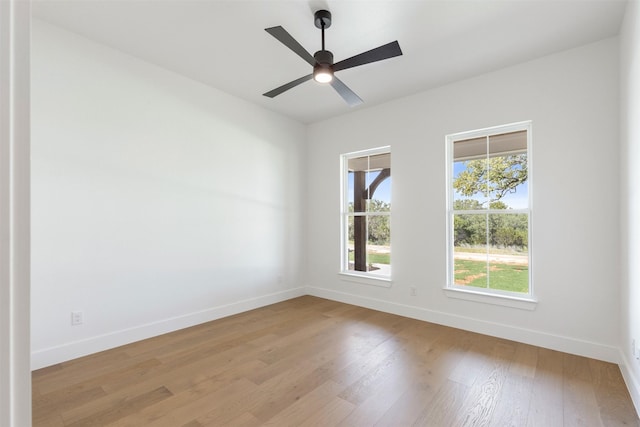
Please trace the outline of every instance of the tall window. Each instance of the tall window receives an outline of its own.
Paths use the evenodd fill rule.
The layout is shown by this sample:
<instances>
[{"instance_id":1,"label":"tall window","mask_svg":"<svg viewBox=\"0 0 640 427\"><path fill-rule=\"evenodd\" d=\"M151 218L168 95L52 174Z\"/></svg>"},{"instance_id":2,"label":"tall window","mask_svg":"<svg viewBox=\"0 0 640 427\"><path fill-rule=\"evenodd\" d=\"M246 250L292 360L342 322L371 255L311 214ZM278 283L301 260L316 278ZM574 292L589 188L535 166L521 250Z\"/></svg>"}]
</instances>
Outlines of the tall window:
<instances>
[{"instance_id":1,"label":"tall window","mask_svg":"<svg viewBox=\"0 0 640 427\"><path fill-rule=\"evenodd\" d=\"M379 148L341 155L342 175L342 205L341 209L342 251L342 259L341 272L381 278L391 278L391 232L390 228L391 210L391 158L390 147Z\"/></svg>"},{"instance_id":2,"label":"tall window","mask_svg":"<svg viewBox=\"0 0 640 427\"><path fill-rule=\"evenodd\" d=\"M530 265L530 158L531 122L519 123L447 136L448 170L448 288L473 290L491 294L499 294L523 297L531 296Z\"/></svg>"}]
</instances>

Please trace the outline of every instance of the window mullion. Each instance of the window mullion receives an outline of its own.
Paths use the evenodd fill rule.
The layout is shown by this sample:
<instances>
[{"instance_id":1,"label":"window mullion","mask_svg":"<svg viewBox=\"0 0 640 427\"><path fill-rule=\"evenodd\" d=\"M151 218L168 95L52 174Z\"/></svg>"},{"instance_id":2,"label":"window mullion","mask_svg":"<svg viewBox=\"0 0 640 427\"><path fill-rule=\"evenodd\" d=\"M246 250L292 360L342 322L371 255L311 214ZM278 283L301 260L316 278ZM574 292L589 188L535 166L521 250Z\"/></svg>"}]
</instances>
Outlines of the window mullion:
<instances>
[{"instance_id":1,"label":"window mullion","mask_svg":"<svg viewBox=\"0 0 640 427\"><path fill-rule=\"evenodd\" d=\"M489 175L490 177L490 163L489 158L490 149L489 142L490 140L488 134L485 138L486 150L485 169L486 201L485 225L486 243L485 252L486 250L486 289L490 289L490 265L489 261L490 255L490 240L489 217L489 211L491 208L491 202L492 196L490 192Z\"/></svg>"}]
</instances>

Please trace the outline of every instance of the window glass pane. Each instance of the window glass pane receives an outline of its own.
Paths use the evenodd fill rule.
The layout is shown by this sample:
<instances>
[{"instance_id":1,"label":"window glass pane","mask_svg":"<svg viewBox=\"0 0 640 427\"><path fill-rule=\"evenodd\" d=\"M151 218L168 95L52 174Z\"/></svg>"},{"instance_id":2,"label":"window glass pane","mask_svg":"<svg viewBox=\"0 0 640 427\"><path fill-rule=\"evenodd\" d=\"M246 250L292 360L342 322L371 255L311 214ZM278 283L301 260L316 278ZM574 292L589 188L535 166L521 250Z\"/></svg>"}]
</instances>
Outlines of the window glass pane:
<instances>
[{"instance_id":1,"label":"window glass pane","mask_svg":"<svg viewBox=\"0 0 640 427\"><path fill-rule=\"evenodd\" d=\"M350 244L352 249L350 257L353 263L353 267L348 269L363 272L367 271L367 255L366 251L367 237L367 216L355 216L350 218L350 226L353 230L352 237Z\"/></svg>"},{"instance_id":2,"label":"window glass pane","mask_svg":"<svg viewBox=\"0 0 640 427\"><path fill-rule=\"evenodd\" d=\"M489 189L487 185L488 160L487 151L487 138L483 137L457 141L454 142L453 147L454 154L452 175L453 193L453 210L467 210L488 209L488 203Z\"/></svg>"},{"instance_id":3,"label":"window glass pane","mask_svg":"<svg viewBox=\"0 0 640 427\"><path fill-rule=\"evenodd\" d=\"M528 214L506 214L492 214L488 215L489 235L489 243L488 247L489 253L489 287L493 289L515 292L527 293L529 289L528 258Z\"/></svg>"},{"instance_id":4,"label":"window glass pane","mask_svg":"<svg viewBox=\"0 0 640 427\"><path fill-rule=\"evenodd\" d=\"M373 215L368 217L368 221L367 228L368 232L367 237L367 271L381 275L389 276L391 271L390 250L390 217L386 215Z\"/></svg>"},{"instance_id":5,"label":"window glass pane","mask_svg":"<svg viewBox=\"0 0 640 427\"><path fill-rule=\"evenodd\" d=\"M487 264L488 260L487 249L487 215L483 214L454 214L454 229L453 233L454 241L453 255L454 283L460 285L479 287L486 288L488 285Z\"/></svg>"},{"instance_id":6,"label":"window glass pane","mask_svg":"<svg viewBox=\"0 0 640 427\"><path fill-rule=\"evenodd\" d=\"M379 211L380 207L380 201L385 201L390 202L390 184L389 180L390 174L390 152L381 154L369 156L369 164L366 181L366 196L368 201L367 206L367 211Z\"/></svg>"},{"instance_id":7,"label":"window glass pane","mask_svg":"<svg viewBox=\"0 0 640 427\"><path fill-rule=\"evenodd\" d=\"M528 186L527 181L528 177L527 160L527 138L526 131L518 131L489 137L489 143L490 157L488 161L488 168L487 179L490 192L490 209L526 209L528 205Z\"/></svg>"},{"instance_id":8,"label":"window glass pane","mask_svg":"<svg viewBox=\"0 0 640 427\"><path fill-rule=\"evenodd\" d=\"M345 240L346 244L346 254L347 260L345 264L347 270L352 271L355 269L354 260L354 217L349 215L346 219L347 224L346 231L347 235Z\"/></svg>"},{"instance_id":9,"label":"window glass pane","mask_svg":"<svg viewBox=\"0 0 640 427\"><path fill-rule=\"evenodd\" d=\"M374 180L377 175L378 175L378 171L372 171L369 169L367 169L365 179L365 189L364 193L366 209L367 212L371 210L371 184Z\"/></svg>"},{"instance_id":10,"label":"window glass pane","mask_svg":"<svg viewBox=\"0 0 640 427\"><path fill-rule=\"evenodd\" d=\"M388 177L382 180L378 185L373 195L372 199L377 200L381 202L382 206L385 206L389 209L385 209L385 211L390 211L391 203L391 194L392 178L390 174L390 167L387 173ZM380 207L375 207L371 210L376 211L380 211Z\"/></svg>"},{"instance_id":11,"label":"window glass pane","mask_svg":"<svg viewBox=\"0 0 640 427\"><path fill-rule=\"evenodd\" d=\"M528 205L527 161L527 155L525 153L513 155L490 157L488 164L488 184L490 188L490 209L526 209Z\"/></svg>"},{"instance_id":12,"label":"window glass pane","mask_svg":"<svg viewBox=\"0 0 640 427\"><path fill-rule=\"evenodd\" d=\"M352 212L366 212L370 204L370 200L376 197L380 200L384 200L390 203L390 184L387 182L390 175L390 153L376 155L356 157L348 159L347 197L347 201Z\"/></svg>"},{"instance_id":13,"label":"window glass pane","mask_svg":"<svg viewBox=\"0 0 640 427\"><path fill-rule=\"evenodd\" d=\"M355 174L352 170L348 170L346 178L347 178L346 187L346 197L347 201L346 212L354 212L354 184Z\"/></svg>"},{"instance_id":14,"label":"window glass pane","mask_svg":"<svg viewBox=\"0 0 640 427\"><path fill-rule=\"evenodd\" d=\"M366 170L357 170L349 172L348 193L348 200L349 204L348 208L350 212L365 212L367 203L366 190L366 179L367 171Z\"/></svg>"}]
</instances>

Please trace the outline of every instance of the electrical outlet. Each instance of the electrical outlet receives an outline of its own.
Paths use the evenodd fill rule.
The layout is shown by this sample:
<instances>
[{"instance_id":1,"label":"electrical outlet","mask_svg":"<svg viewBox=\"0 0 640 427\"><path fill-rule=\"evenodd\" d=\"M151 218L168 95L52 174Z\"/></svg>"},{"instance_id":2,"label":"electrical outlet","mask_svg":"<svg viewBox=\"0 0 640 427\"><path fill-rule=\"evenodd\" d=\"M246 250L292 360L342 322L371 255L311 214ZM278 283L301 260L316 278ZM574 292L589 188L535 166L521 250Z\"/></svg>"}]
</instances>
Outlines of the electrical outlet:
<instances>
[{"instance_id":1,"label":"electrical outlet","mask_svg":"<svg viewBox=\"0 0 640 427\"><path fill-rule=\"evenodd\" d=\"M415 286L413 286L409 288L410 294L410 296L417 296L417 290Z\"/></svg>"},{"instance_id":2,"label":"electrical outlet","mask_svg":"<svg viewBox=\"0 0 640 427\"><path fill-rule=\"evenodd\" d=\"M634 357L638 360L640 360L640 347L638 347L638 343L636 339L633 339L632 342L633 350L632 350Z\"/></svg>"},{"instance_id":3,"label":"electrical outlet","mask_svg":"<svg viewBox=\"0 0 640 427\"><path fill-rule=\"evenodd\" d=\"M84 317L82 311L72 311L71 314L71 325L74 326L83 324Z\"/></svg>"}]
</instances>

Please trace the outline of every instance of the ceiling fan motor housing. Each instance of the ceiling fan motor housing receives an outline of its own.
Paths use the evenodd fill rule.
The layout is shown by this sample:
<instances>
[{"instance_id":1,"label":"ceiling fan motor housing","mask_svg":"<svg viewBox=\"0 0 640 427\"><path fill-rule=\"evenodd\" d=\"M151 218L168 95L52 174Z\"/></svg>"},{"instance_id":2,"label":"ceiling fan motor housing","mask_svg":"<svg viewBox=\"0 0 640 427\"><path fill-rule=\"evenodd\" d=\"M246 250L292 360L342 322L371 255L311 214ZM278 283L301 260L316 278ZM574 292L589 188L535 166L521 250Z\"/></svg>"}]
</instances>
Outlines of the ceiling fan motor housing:
<instances>
[{"instance_id":1,"label":"ceiling fan motor housing","mask_svg":"<svg viewBox=\"0 0 640 427\"><path fill-rule=\"evenodd\" d=\"M333 53L327 50L319 50L321 51L317 51L314 55L314 59L315 59L317 64L329 66L333 65Z\"/></svg>"}]
</instances>

